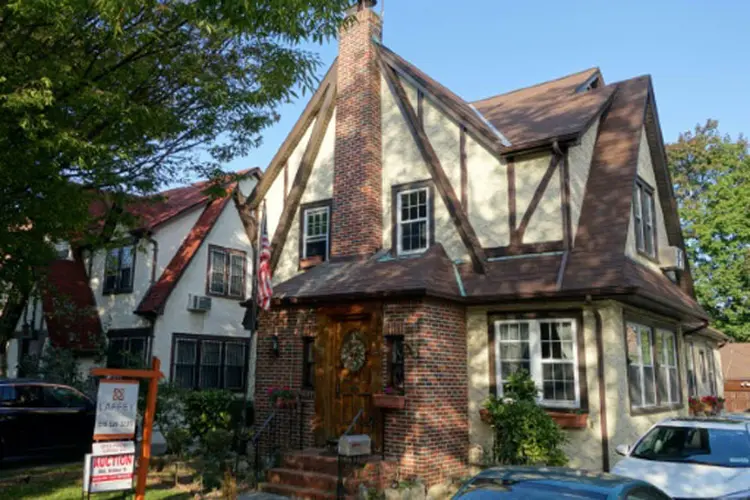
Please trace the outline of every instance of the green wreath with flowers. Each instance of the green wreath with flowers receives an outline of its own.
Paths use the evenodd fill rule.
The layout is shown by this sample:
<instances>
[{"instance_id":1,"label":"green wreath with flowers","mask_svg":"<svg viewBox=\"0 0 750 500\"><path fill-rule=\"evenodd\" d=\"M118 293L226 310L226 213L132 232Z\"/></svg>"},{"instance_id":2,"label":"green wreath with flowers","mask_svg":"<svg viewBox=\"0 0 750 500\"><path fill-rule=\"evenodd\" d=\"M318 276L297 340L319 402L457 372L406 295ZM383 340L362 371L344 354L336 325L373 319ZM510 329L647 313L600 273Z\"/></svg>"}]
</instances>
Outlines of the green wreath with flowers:
<instances>
[{"instance_id":1,"label":"green wreath with flowers","mask_svg":"<svg viewBox=\"0 0 750 500\"><path fill-rule=\"evenodd\" d=\"M343 367L353 373L359 372L365 364L367 351L366 344L360 332L354 331L347 335L341 349L341 360Z\"/></svg>"}]
</instances>

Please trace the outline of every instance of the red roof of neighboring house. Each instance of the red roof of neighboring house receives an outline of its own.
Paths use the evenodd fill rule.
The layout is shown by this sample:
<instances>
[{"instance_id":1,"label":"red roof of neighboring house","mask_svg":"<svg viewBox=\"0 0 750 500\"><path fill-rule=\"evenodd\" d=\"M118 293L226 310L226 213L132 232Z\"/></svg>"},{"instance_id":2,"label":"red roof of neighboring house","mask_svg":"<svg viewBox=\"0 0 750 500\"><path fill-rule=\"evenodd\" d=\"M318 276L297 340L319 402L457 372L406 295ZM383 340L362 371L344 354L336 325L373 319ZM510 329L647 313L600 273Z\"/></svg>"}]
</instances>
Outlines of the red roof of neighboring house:
<instances>
[{"instance_id":1,"label":"red roof of neighboring house","mask_svg":"<svg viewBox=\"0 0 750 500\"><path fill-rule=\"evenodd\" d=\"M49 266L46 285L43 289L42 296L43 311L50 340L54 346L83 350L90 350L95 348L98 340L102 334L102 329L93 293L90 287L83 262L79 260L56 260Z\"/></svg>"},{"instance_id":2,"label":"red roof of neighboring house","mask_svg":"<svg viewBox=\"0 0 750 500\"><path fill-rule=\"evenodd\" d=\"M210 181L201 181L190 185L163 191L152 197L133 197L131 202L127 204L127 211L138 219L137 229L151 230L191 209L207 203L212 197L204 191L210 186ZM102 221L110 208L109 204L103 199L99 198L92 202L89 209L92 216ZM236 176L248 176L253 175L259 178L262 174L259 168L255 167L234 172Z\"/></svg>"},{"instance_id":3,"label":"red roof of neighboring house","mask_svg":"<svg viewBox=\"0 0 750 500\"><path fill-rule=\"evenodd\" d=\"M161 314L168 298L175 286L207 236L215 224L229 200L237 184L233 183L227 189L227 196L210 201L166 268L156 283L153 284L143 298L135 312L139 314Z\"/></svg>"}]
</instances>

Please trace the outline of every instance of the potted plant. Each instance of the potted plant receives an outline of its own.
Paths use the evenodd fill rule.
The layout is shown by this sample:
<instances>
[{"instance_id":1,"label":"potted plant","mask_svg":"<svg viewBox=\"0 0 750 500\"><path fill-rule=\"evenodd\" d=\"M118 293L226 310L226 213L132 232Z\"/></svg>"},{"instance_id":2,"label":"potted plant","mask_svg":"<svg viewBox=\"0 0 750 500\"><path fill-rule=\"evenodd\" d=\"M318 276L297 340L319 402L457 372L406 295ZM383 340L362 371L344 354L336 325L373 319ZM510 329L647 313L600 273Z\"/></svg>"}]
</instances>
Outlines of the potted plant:
<instances>
[{"instance_id":1,"label":"potted plant","mask_svg":"<svg viewBox=\"0 0 750 500\"><path fill-rule=\"evenodd\" d=\"M586 428L588 418L588 414L582 410L579 409L574 412L563 412L549 411L547 412L560 427L564 429L581 429Z\"/></svg>"},{"instance_id":2,"label":"potted plant","mask_svg":"<svg viewBox=\"0 0 750 500\"><path fill-rule=\"evenodd\" d=\"M702 415L704 411L704 405L702 401L697 398L693 397L689 397L688 402L690 414L695 416Z\"/></svg>"},{"instance_id":3,"label":"potted plant","mask_svg":"<svg viewBox=\"0 0 750 500\"><path fill-rule=\"evenodd\" d=\"M279 409L290 408L295 408L297 405L297 393L288 387L273 387L268 390L268 395L272 405Z\"/></svg>"},{"instance_id":4,"label":"potted plant","mask_svg":"<svg viewBox=\"0 0 750 500\"><path fill-rule=\"evenodd\" d=\"M405 405L405 397L402 392L397 390L390 386L386 386L383 391L383 393L373 395L373 403L375 407L386 409L404 409Z\"/></svg>"}]
</instances>

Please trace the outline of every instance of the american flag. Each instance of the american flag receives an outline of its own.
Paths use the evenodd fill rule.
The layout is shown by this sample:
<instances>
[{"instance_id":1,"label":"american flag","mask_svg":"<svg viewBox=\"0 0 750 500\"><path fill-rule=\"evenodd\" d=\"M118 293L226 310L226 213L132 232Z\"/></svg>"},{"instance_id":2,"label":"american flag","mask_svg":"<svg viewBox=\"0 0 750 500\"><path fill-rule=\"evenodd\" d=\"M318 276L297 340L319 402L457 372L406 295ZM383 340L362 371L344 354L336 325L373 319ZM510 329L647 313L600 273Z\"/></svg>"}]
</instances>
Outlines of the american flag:
<instances>
[{"instance_id":1,"label":"american flag","mask_svg":"<svg viewBox=\"0 0 750 500\"><path fill-rule=\"evenodd\" d=\"M257 298L258 306L264 310L268 311L270 309L272 294L271 247L267 232L266 210L264 206L264 211L262 219L259 246L259 260L257 278Z\"/></svg>"}]
</instances>

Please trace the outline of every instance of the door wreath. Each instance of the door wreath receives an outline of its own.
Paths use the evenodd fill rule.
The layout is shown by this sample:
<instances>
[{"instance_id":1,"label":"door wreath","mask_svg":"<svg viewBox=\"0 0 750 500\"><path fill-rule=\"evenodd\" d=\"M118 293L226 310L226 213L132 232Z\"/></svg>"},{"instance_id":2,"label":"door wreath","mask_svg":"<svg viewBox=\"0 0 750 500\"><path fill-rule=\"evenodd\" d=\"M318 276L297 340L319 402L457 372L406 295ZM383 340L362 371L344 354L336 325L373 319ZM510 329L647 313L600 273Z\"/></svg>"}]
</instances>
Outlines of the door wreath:
<instances>
[{"instance_id":1,"label":"door wreath","mask_svg":"<svg viewBox=\"0 0 750 500\"><path fill-rule=\"evenodd\" d=\"M365 363L367 350L365 341L361 333L357 331L351 331L346 337L341 348L341 360L343 367L347 369L350 373L357 373L362 369Z\"/></svg>"}]
</instances>

